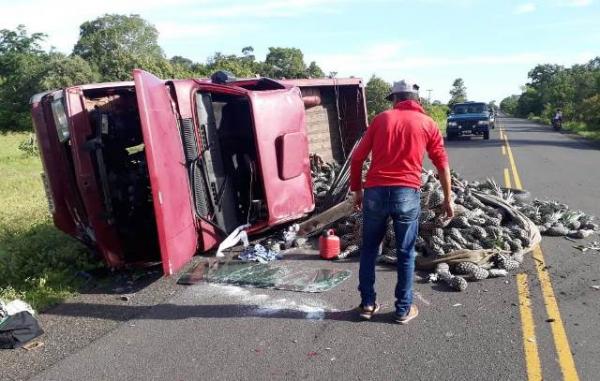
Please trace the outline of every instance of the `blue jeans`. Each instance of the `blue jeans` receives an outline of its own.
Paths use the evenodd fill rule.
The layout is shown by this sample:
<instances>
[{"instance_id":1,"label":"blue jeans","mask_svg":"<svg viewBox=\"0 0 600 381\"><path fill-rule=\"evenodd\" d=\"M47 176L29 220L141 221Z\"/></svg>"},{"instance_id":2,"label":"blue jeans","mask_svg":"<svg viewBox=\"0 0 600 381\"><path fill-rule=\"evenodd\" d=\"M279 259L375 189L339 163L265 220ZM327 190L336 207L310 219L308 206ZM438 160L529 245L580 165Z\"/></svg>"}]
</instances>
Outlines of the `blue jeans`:
<instances>
[{"instance_id":1,"label":"blue jeans","mask_svg":"<svg viewBox=\"0 0 600 381\"><path fill-rule=\"evenodd\" d=\"M375 305L376 295L374 288L376 258L388 224L388 218L392 217L395 235L398 261L397 266L397 273L398 277L395 292L396 301L395 305L397 313L402 316L408 314L412 301L412 292L415 262L415 252L414 248L418 232L418 219L420 211L420 191L412 188L391 186L387 187L374 187L365 189L363 200L363 232L360 256L359 283L359 289L363 305Z\"/></svg>"}]
</instances>

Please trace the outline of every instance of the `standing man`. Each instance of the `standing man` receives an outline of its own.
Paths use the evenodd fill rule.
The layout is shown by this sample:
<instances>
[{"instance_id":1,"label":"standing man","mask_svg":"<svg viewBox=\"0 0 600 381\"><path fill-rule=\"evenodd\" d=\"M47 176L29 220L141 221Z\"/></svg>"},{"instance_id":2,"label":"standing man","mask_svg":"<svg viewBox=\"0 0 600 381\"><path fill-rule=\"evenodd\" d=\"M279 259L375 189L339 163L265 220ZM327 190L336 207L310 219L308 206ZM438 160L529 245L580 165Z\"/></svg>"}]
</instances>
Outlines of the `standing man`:
<instances>
[{"instance_id":1,"label":"standing man","mask_svg":"<svg viewBox=\"0 0 600 381\"><path fill-rule=\"evenodd\" d=\"M454 213L450 195L451 191L451 181L448 160L441 134L435 122L426 114L419 101L418 85L403 81L395 82L388 99L393 101L395 107L376 116L351 157L351 186L357 211L362 207L363 217L362 243L360 253L359 290L361 295L360 316L369 320L379 309L374 288L376 258L386 230L388 218L392 217L396 241L398 278L395 293L396 298L394 320L401 324L406 324L418 315L418 309L412 302L412 289L415 261L415 244L418 233L418 220L420 212L420 194L422 166L425 150L437 169L445 197L443 207L447 218L452 218ZM364 161L371 152L371 162L366 178L363 200L362 168Z\"/></svg>"}]
</instances>

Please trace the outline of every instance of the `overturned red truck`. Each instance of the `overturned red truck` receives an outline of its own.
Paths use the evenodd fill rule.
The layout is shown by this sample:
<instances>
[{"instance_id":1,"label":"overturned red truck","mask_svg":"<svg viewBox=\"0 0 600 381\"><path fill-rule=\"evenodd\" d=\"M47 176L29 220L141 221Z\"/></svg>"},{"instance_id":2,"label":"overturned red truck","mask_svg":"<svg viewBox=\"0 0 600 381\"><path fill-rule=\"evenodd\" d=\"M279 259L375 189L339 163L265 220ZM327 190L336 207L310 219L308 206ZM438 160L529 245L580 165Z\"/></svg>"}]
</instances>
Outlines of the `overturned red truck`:
<instances>
[{"instance_id":1,"label":"overturned red truck","mask_svg":"<svg viewBox=\"0 0 600 381\"><path fill-rule=\"evenodd\" d=\"M186 264L194 254L210 250L239 225L250 224L249 233L257 233L311 214L315 207L308 153L316 153L328 161L343 162L367 124L364 86L360 79L330 79L274 80L263 78L223 81L206 79L162 80L143 70L133 70L134 82L89 84L38 94L32 97L32 114L44 169L43 180L55 226L100 253L109 267L161 261L165 274L172 274Z\"/></svg>"}]
</instances>

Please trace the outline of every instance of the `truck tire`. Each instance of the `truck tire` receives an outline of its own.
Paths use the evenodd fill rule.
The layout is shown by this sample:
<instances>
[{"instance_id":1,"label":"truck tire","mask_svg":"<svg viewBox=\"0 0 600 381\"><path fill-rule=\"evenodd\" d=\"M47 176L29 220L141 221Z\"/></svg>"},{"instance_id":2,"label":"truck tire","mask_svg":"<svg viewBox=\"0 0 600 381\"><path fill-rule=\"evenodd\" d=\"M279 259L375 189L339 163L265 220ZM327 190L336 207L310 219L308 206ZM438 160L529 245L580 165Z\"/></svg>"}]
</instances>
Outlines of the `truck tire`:
<instances>
[{"instance_id":1,"label":"truck tire","mask_svg":"<svg viewBox=\"0 0 600 381\"><path fill-rule=\"evenodd\" d=\"M450 141L455 139L456 135L452 133L447 133L447 140Z\"/></svg>"},{"instance_id":2,"label":"truck tire","mask_svg":"<svg viewBox=\"0 0 600 381\"><path fill-rule=\"evenodd\" d=\"M483 139L485 140L489 140L490 136L490 135L489 131L485 131L483 134Z\"/></svg>"}]
</instances>

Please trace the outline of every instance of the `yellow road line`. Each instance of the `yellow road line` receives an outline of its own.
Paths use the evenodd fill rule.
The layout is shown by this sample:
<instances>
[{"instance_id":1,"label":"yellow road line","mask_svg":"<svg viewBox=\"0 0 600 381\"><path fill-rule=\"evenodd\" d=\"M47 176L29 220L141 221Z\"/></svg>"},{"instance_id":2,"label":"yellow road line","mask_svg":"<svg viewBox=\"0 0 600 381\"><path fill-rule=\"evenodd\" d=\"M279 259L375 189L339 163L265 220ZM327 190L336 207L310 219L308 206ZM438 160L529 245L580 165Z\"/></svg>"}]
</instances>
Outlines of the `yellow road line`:
<instances>
[{"instance_id":1,"label":"yellow road line","mask_svg":"<svg viewBox=\"0 0 600 381\"><path fill-rule=\"evenodd\" d=\"M510 178L510 174L508 168L504 168L504 176L505 186L508 188L512 188L511 180Z\"/></svg>"},{"instance_id":2,"label":"yellow road line","mask_svg":"<svg viewBox=\"0 0 600 381\"><path fill-rule=\"evenodd\" d=\"M553 335L558 359L564 380L574 381L578 381L579 379L575 364L557 302L553 289L548 271L547 271L542 251L538 246L533 252L533 257L536 263L537 272L541 287L545 306L548 315L548 319L551 323L551 328Z\"/></svg>"},{"instance_id":3,"label":"yellow road line","mask_svg":"<svg viewBox=\"0 0 600 381\"><path fill-rule=\"evenodd\" d=\"M548 317L551 322L551 328L559 363L564 380L571 381L579 381L579 379L570 347L562 319L560 313L549 275L545 266L545 262L541 248L538 245L533 252L533 257L536 263L537 272ZM522 185L510 146L507 135L503 134L516 189L522 189ZM526 351L526 358L528 369L528 375L530 374L529 363Z\"/></svg>"},{"instance_id":4,"label":"yellow road line","mask_svg":"<svg viewBox=\"0 0 600 381\"><path fill-rule=\"evenodd\" d=\"M521 273L516 276L522 332L524 353L525 353L525 362L527 373L527 381L542 381L542 372L540 358L535 333L535 326L527 279L527 274ZM504 167L504 179L506 187L512 187L509 169ZM502 145L503 154L506 154L505 145ZM503 134L502 129L499 133ZM507 144L506 140L504 143Z\"/></svg>"},{"instance_id":5,"label":"yellow road line","mask_svg":"<svg viewBox=\"0 0 600 381\"><path fill-rule=\"evenodd\" d=\"M528 381L542 381L542 372L537 343L535 335L535 326L529 292L527 278L527 274L524 273L516 274L519 301L523 339Z\"/></svg>"},{"instance_id":6,"label":"yellow road line","mask_svg":"<svg viewBox=\"0 0 600 381\"><path fill-rule=\"evenodd\" d=\"M514 185L516 189L522 189L522 185L520 177L516 167L515 161L509 144L508 137L505 133L504 138L509 161L512 171L514 181Z\"/></svg>"}]
</instances>

